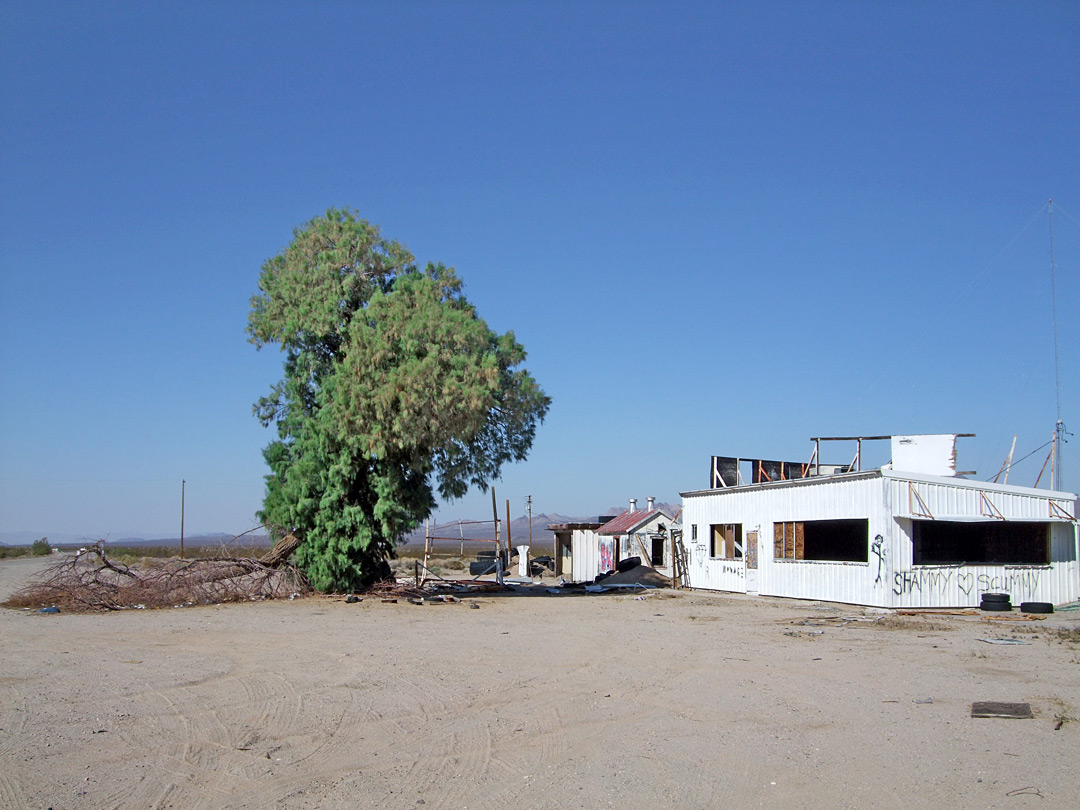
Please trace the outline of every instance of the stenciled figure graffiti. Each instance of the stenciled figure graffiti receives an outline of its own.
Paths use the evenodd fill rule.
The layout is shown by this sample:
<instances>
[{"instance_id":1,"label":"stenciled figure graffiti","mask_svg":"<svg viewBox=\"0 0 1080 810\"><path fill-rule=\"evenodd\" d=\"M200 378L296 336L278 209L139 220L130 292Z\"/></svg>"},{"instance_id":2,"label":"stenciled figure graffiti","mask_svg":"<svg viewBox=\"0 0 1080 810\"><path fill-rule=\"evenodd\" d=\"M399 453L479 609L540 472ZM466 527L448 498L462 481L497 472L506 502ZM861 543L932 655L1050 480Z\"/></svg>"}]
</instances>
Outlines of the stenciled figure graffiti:
<instances>
[{"instance_id":1,"label":"stenciled figure graffiti","mask_svg":"<svg viewBox=\"0 0 1080 810\"><path fill-rule=\"evenodd\" d=\"M881 581L882 568L885 560L886 551L883 547L883 536L879 534L875 536L871 546L871 553L877 557L878 562L877 575L875 579L875 584L879 584Z\"/></svg>"}]
</instances>

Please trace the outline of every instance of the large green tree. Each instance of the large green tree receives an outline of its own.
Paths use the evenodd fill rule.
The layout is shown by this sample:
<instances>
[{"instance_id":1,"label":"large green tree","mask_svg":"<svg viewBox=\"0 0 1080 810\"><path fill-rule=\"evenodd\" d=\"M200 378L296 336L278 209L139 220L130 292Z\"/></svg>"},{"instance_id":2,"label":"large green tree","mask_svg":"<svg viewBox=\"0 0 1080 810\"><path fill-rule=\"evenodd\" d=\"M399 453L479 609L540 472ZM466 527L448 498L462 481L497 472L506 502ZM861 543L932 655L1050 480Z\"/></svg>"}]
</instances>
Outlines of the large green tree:
<instances>
[{"instance_id":1,"label":"large green tree","mask_svg":"<svg viewBox=\"0 0 1080 810\"><path fill-rule=\"evenodd\" d=\"M483 489L498 477L503 463L524 460L551 401L521 365L527 355L512 333L496 334L477 316L453 270L434 263L419 271L406 247L381 237L379 229L346 210L332 209L295 230L290 245L263 265L258 294L252 297L247 331L255 346L277 343L285 354L284 376L253 409L264 426L276 425L278 436L263 452L270 469L260 519L282 533L291 531L302 540L296 559L316 589L344 592L386 577L397 543L432 513L437 493L445 498L462 497L472 485Z\"/></svg>"}]
</instances>

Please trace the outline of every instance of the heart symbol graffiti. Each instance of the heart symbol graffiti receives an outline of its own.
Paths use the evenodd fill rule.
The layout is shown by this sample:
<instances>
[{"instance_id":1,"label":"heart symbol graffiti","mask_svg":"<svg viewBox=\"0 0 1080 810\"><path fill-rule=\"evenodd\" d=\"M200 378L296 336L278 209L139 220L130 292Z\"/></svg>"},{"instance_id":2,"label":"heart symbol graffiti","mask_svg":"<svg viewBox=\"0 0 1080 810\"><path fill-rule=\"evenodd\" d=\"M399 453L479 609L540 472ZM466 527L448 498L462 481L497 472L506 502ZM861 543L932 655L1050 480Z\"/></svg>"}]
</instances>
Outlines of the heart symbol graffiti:
<instances>
[{"instance_id":1,"label":"heart symbol graffiti","mask_svg":"<svg viewBox=\"0 0 1080 810\"><path fill-rule=\"evenodd\" d=\"M965 595L969 595L974 583L974 574L970 573L958 574L957 581L958 585Z\"/></svg>"}]
</instances>

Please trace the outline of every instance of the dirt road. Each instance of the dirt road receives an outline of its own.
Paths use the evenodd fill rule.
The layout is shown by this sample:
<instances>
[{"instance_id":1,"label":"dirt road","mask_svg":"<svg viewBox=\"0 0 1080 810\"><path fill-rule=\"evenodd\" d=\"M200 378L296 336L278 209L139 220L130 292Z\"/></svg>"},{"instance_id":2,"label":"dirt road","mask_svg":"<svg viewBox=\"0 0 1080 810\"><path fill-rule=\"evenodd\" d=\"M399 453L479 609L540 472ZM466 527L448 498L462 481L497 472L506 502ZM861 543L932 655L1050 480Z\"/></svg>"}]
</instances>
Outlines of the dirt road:
<instances>
[{"instance_id":1,"label":"dirt road","mask_svg":"<svg viewBox=\"0 0 1080 810\"><path fill-rule=\"evenodd\" d=\"M96 615L72 615L0 610L0 808L473 808L896 808L1074 808L1080 796L1080 612L1058 613L1040 623L990 623L978 617L885 617L853 607L686 592L653 592L641 599L627 593L590 596L483 596L458 603L420 606L367 599L357 605L330 598ZM971 719L972 701L1029 701L1034 720ZM0 561L0 596L5 596L42 564L38 560ZM981 638L1014 638L1024 644L989 644Z\"/></svg>"}]
</instances>

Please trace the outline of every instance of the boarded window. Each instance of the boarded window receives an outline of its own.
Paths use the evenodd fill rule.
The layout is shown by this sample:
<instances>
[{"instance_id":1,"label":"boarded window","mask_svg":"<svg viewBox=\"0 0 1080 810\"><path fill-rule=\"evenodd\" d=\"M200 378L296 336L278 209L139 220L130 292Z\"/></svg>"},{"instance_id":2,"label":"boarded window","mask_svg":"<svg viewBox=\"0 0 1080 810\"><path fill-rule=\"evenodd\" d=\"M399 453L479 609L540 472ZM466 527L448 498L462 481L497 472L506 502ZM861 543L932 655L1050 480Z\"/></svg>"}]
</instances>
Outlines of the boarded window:
<instances>
[{"instance_id":1,"label":"boarded window","mask_svg":"<svg viewBox=\"0 0 1080 810\"><path fill-rule=\"evenodd\" d=\"M725 559L742 559L744 555L742 524L715 524L710 527L710 557Z\"/></svg>"},{"instance_id":2,"label":"boarded window","mask_svg":"<svg viewBox=\"0 0 1080 810\"><path fill-rule=\"evenodd\" d=\"M841 520L799 521L774 523L774 559L827 561L868 562L868 521L864 519L845 519Z\"/></svg>"},{"instance_id":3,"label":"boarded window","mask_svg":"<svg viewBox=\"0 0 1080 810\"><path fill-rule=\"evenodd\" d=\"M804 559L804 524L799 522L774 523L774 557L778 559Z\"/></svg>"},{"instance_id":4,"label":"boarded window","mask_svg":"<svg viewBox=\"0 0 1080 810\"><path fill-rule=\"evenodd\" d=\"M953 522L937 520L914 520L913 525L913 561L915 565L972 563L977 564L1023 564L1042 565L1049 564L1050 524L1046 522Z\"/></svg>"}]
</instances>

